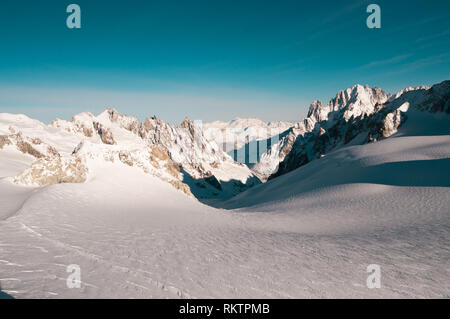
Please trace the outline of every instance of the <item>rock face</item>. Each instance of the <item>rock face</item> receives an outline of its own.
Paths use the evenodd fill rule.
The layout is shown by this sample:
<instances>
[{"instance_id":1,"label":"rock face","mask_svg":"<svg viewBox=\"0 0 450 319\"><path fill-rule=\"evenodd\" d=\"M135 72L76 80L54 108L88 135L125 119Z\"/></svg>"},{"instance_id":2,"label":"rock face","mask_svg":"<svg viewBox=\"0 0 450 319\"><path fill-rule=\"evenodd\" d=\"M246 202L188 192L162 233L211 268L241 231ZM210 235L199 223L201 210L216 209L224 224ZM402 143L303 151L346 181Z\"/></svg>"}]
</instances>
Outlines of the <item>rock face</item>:
<instances>
[{"instance_id":1,"label":"rock face","mask_svg":"<svg viewBox=\"0 0 450 319\"><path fill-rule=\"evenodd\" d=\"M42 142L39 138L32 138L24 135L20 132L7 135L0 135L0 149L4 148L5 146L9 145L15 148L22 153L30 155L36 158L43 158L43 157L59 155L59 154L55 148Z\"/></svg>"},{"instance_id":2,"label":"rock face","mask_svg":"<svg viewBox=\"0 0 450 319\"><path fill-rule=\"evenodd\" d=\"M63 183L81 183L86 181L88 170L85 163L82 158L78 157L66 158L62 158L59 156L49 157L41 158L32 163L31 167L22 172L21 174L15 177L14 181L21 184L42 186Z\"/></svg>"},{"instance_id":3,"label":"rock face","mask_svg":"<svg viewBox=\"0 0 450 319\"><path fill-rule=\"evenodd\" d=\"M86 137L93 137L95 129L94 126L94 117L93 113L86 112L73 116L70 122L64 121L66 120L57 119L50 123L50 126L62 129L70 133L75 134L82 135Z\"/></svg>"},{"instance_id":4,"label":"rock face","mask_svg":"<svg viewBox=\"0 0 450 319\"><path fill-rule=\"evenodd\" d=\"M8 137L9 136L4 135L0 135L0 149L4 149L2 148L7 145L11 145L12 144Z\"/></svg>"},{"instance_id":5,"label":"rock face","mask_svg":"<svg viewBox=\"0 0 450 319\"><path fill-rule=\"evenodd\" d=\"M75 157L62 157L58 151L52 146L45 143L39 138L26 136L21 132L5 135L0 135L0 150L6 147L11 147L24 154L32 156L35 160L30 167L14 178L14 182L22 184L40 186L61 183L74 183L85 182L87 175L87 168L81 158Z\"/></svg>"},{"instance_id":6,"label":"rock face","mask_svg":"<svg viewBox=\"0 0 450 319\"><path fill-rule=\"evenodd\" d=\"M179 125L170 125L154 116L146 118L142 123L135 117L121 114L110 107L97 116L87 112L76 115L69 121L56 119L48 126L22 115L0 113L0 151L18 151L35 160L30 167L15 178L15 182L30 185L48 185L56 183L73 183L89 181L104 165L118 165L126 170L132 167L164 180L188 195L203 200L231 197L263 181L291 171L346 144L361 144L379 141L397 133L399 129L405 130L404 124L413 121L415 112L445 116L450 115L450 80L430 87L407 88L393 96L388 95L380 89L360 85L341 91L326 105L317 100L313 102L305 119L279 133L279 139L262 141L269 146L252 171L245 165L235 161L205 135L202 125L187 118Z\"/></svg>"},{"instance_id":7,"label":"rock face","mask_svg":"<svg viewBox=\"0 0 450 319\"><path fill-rule=\"evenodd\" d=\"M401 91L394 96L390 96L380 89L357 85L353 87L339 92L326 106L319 101L315 101L311 104L307 117L302 121L295 124L293 128L281 135L278 143L261 156L261 160L252 168L262 180L273 178L291 171L313 160L321 157L332 150L349 143L368 143L387 138L395 133L408 120L408 112L412 111L439 112L450 113L449 107L450 81L445 81L430 88L426 87L408 88Z\"/></svg>"},{"instance_id":8,"label":"rock face","mask_svg":"<svg viewBox=\"0 0 450 319\"><path fill-rule=\"evenodd\" d=\"M91 138L95 135L102 143L112 145L116 144L113 134L109 127L105 127L93 114L88 112L86 112L73 116L71 121L69 122L59 119L56 120L51 123L50 126L63 129L68 132L71 133L86 137ZM108 108L107 110L108 114L114 111Z\"/></svg>"},{"instance_id":9,"label":"rock face","mask_svg":"<svg viewBox=\"0 0 450 319\"><path fill-rule=\"evenodd\" d=\"M120 163L124 165L137 168L148 174L155 176L181 190L189 196L194 197L188 185L182 185L182 176L180 168L177 163L174 163L167 152L157 146L142 147L137 149L118 147L111 148L110 146L97 144L87 141L83 141L73 150L72 157L81 158L86 167L96 167L104 165L105 163L118 164Z\"/></svg>"},{"instance_id":10,"label":"rock face","mask_svg":"<svg viewBox=\"0 0 450 319\"><path fill-rule=\"evenodd\" d=\"M280 135L279 142L271 147L266 153L262 155L260 160L253 168L254 173L263 180L277 176L307 163L309 159L316 156L320 157L320 153L331 147L335 144L343 137L347 136L348 140L353 133L354 135L352 124L354 118L364 118L378 111L383 103L387 101L388 95L379 88L370 88L367 86L356 85L351 88L339 91L336 95L327 105L323 105L321 101L316 100L311 103L307 116L304 120L294 124L292 128Z\"/></svg>"},{"instance_id":11,"label":"rock face","mask_svg":"<svg viewBox=\"0 0 450 319\"><path fill-rule=\"evenodd\" d=\"M197 123L192 121L187 118L179 125L172 126L154 117L146 119L139 129L139 134L148 146L156 146L166 152L172 161L180 167L183 175L183 182L188 184L197 198L230 197L261 182L245 165L236 162L219 148L215 142L208 141L204 135L201 123ZM215 183L209 183L213 175L220 187Z\"/></svg>"},{"instance_id":12,"label":"rock face","mask_svg":"<svg viewBox=\"0 0 450 319\"><path fill-rule=\"evenodd\" d=\"M102 124L98 122L94 122L93 125L94 128L100 137L102 142L105 144L113 145L116 144L115 139L114 141L113 135L110 129L108 128L103 127L103 125Z\"/></svg>"},{"instance_id":13,"label":"rock face","mask_svg":"<svg viewBox=\"0 0 450 319\"><path fill-rule=\"evenodd\" d=\"M85 182L100 166L110 163L138 168L169 183L186 194L200 199L219 198L228 198L260 182L247 166L235 162L214 143L207 140L204 136L202 127L187 118L179 125L171 125L155 117L148 118L142 123L135 117L121 114L113 109L108 108L97 117L87 112L76 115L69 121L56 119L48 127L37 121L26 119L34 128L28 132L34 137L23 136L21 132L0 136L0 148L13 147L36 158L31 167L15 178L15 182L32 185L48 185L56 183ZM45 141L56 144L50 145L35 137L44 137ZM73 143L69 152L67 143ZM17 122L13 115L12 122Z\"/></svg>"}]
</instances>

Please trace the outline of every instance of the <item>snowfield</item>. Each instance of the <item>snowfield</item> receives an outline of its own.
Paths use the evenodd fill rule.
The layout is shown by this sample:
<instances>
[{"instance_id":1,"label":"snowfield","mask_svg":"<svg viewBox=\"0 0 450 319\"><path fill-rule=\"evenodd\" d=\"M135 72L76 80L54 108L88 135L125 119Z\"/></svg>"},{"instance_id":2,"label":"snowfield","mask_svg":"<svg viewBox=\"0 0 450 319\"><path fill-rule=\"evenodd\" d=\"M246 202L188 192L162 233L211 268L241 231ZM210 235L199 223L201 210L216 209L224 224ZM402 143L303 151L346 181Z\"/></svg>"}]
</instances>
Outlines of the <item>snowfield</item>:
<instances>
[{"instance_id":1,"label":"snowfield","mask_svg":"<svg viewBox=\"0 0 450 319\"><path fill-rule=\"evenodd\" d=\"M235 162L202 135L195 137L192 121L186 120L180 126L172 127L156 118L148 119L143 123L109 109L97 117L87 113L76 116L71 122L57 120L49 126L23 116L0 114L0 256L0 298L8 295L17 298L450 298L450 117L449 112L408 111L407 117L397 116L397 125L390 127L390 117L383 117L383 129L391 134L373 143L363 142L368 133L360 126L349 143L338 146L297 168L287 165L287 172L264 183L242 184L253 175L247 166ZM368 265L379 264L381 271L381 289L369 289L366 284ZM67 287L68 265L79 265L81 272L81 288ZM58 173L59 182L37 184L16 182L24 170L31 181ZM66 171L57 165L79 156L79 167L72 166ZM448 100L439 99L433 106L450 111ZM318 118L326 116L323 105L315 103ZM429 97L428 89L418 89L417 96ZM404 105L397 95L390 106ZM368 106L356 98L351 106ZM227 194L239 193L233 197L213 194L220 191ZM282 145L299 146L291 139ZM416 94L412 88L406 97ZM197 157L207 158L200 164ZM192 145L195 152L187 152Z\"/></svg>"},{"instance_id":2,"label":"snowfield","mask_svg":"<svg viewBox=\"0 0 450 319\"><path fill-rule=\"evenodd\" d=\"M450 135L441 136L397 137L364 146L352 146L324 157L286 175L243 193L223 204L230 207L247 206L241 209L228 211L211 208L193 200L161 180L144 174L134 167L105 167L102 174L84 184L60 184L42 188L14 186L5 176L18 173L24 158L2 157L1 203L3 220L0 224L0 280L3 291L17 298L129 298L196 298L223 297L227 298L372 297L376 298L391 297L449 297L450 208ZM382 273L382 289L366 288L366 267L370 264L380 264ZM66 267L72 264L81 266L82 289L68 289L66 285Z\"/></svg>"}]
</instances>

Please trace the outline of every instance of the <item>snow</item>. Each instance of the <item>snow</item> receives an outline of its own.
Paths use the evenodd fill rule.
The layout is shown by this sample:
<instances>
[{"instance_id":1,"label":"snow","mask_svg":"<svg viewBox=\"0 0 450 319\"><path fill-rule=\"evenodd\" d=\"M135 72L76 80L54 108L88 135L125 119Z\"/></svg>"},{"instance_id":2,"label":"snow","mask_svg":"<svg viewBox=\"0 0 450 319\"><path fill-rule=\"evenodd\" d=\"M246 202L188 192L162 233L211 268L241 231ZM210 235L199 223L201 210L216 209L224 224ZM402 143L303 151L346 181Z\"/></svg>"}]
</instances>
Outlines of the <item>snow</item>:
<instances>
[{"instance_id":1,"label":"snow","mask_svg":"<svg viewBox=\"0 0 450 319\"><path fill-rule=\"evenodd\" d=\"M225 207L246 207L276 200L278 202L290 200L298 194L342 184L353 184L357 183L401 186L450 187L450 172L447 168L450 163L450 135L441 136L420 136L396 137L373 144L367 145L349 146L328 154L322 158L309 163L300 168L261 185L256 186L244 193L239 194L227 202Z\"/></svg>"},{"instance_id":2,"label":"snow","mask_svg":"<svg viewBox=\"0 0 450 319\"><path fill-rule=\"evenodd\" d=\"M450 234L450 116L443 112L426 112L448 104L427 102L434 98L427 89L404 89L388 106L407 114L405 125L391 127L390 136L377 142L361 145L368 132L360 131L348 145L341 142L334 148L292 171L246 190L237 182L250 181L255 177L245 165L236 163L198 131L192 133L194 123L186 119L180 126L171 126L157 119L147 120L144 125L146 135L138 137L141 123L134 118L109 109L98 116L83 112L70 122L58 120L49 126L22 115L0 114L0 135L23 134L24 139L40 138L44 144L32 144L43 151L49 145L55 147L63 159L80 157L89 169L87 179L81 183L66 183L36 187L14 183L16 177L37 159L22 152L13 143L4 145L0 150L0 292L19 298L343 298L448 298L450 294L449 278ZM326 107L314 101L308 119L283 132L281 142L272 144L272 153L267 152L268 171L273 170L281 154L287 154L298 136L311 131L317 121L329 116L328 107L344 106L341 116L377 112L377 101L388 99L384 92L359 85L339 93ZM200 201L170 185L173 179L187 184L186 175L195 183L210 174L217 179L226 195ZM94 121L111 131L116 144L104 144L98 134L86 137L84 128L91 127ZM367 265L381 265L381 289L367 289ZM68 265L81 266L81 289L69 289L66 284ZM174 158L183 162L184 168L172 175L164 166ZM155 146L167 148L151 162L150 154ZM432 87L444 98L448 84ZM244 124L260 125L255 119ZM200 191L192 189L197 197Z\"/></svg>"},{"instance_id":3,"label":"snow","mask_svg":"<svg viewBox=\"0 0 450 319\"><path fill-rule=\"evenodd\" d=\"M343 148L290 173L251 189L224 203L225 206L242 208L230 211L211 208L191 199L157 178L144 174L138 168L109 164L97 171L95 178L83 184L60 184L38 189L18 187L5 180L1 180L2 198L7 190L8 205L21 208L0 223L0 281L3 291L17 298L129 298L230 298L369 297L446 297L450 294L448 265L450 225L450 178L448 170L450 154L450 135L436 136L407 136L395 137L373 144ZM366 288L366 267L370 264L380 264L382 273L382 289ZM68 289L66 285L66 266L77 263L81 268L82 289Z\"/></svg>"},{"instance_id":4,"label":"snow","mask_svg":"<svg viewBox=\"0 0 450 319\"><path fill-rule=\"evenodd\" d=\"M448 114L450 110L448 100L450 92L450 81L444 81L429 87L406 88L393 97L376 87L356 85L351 88L339 91L336 95L326 106L319 101L312 101L307 117L302 121L297 123L287 131L280 135L280 139L277 143L273 143L271 148L261 155L261 160L252 167L255 174L263 181L289 172L315 159L320 158L329 152L345 145L365 144L387 138L397 133L400 126L403 132L410 131L414 134L436 135L449 133L450 118Z\"/></svg>"},{"instance_id":5,"label":"snow","mask_svg":"<svg viewBox=\"0 0 450 319\"><path fill-rule=\"evenodd\" d=\"M12 134L11 129L15 132L20 132L31 138L39 138L45 143L53 146L60 152L70 154L75 146L80 142L80 138L66 131L49 126L37 120L32 119L24 115L16 114L0 113L0 135Z\"/></svg>"},{"instance_id":6,"label":"snow","mask_svg":"<svg viewBox=\"0 0 450 319\"><path fill-rule=\"evenodd\" d=\"M26 154L24 154L16 149L12 146L7 146L1 151L0 172L0 178L11 177L27 168L34 160L33 156Z\"/></svg>"},{"instance_id":7,"label":"snow","mask_svg":"<svg viewBox=\"0 0 450 319\"><path fill-rule=\"evenodd\" d=\"M31 168L16 176L16 182L28 185L40 185L69 180L83 181L86 172L92 175L93 158L100 162L111 161L122 162L127 165L137 166L146 172L173 184L177 188L188 194L194 193L201 200L208 198L228 198L260 181L247 166L238 163L221 151L214 141L210 142L204 137L202 129L188 119L179 125L172 126L156 118L146 119L145 123L140 123L136 117L121 114L113 109L108 108L96 117L88 111L75 115L70 122L58 118L48 126L38 121L29 118L24 115L0 114L0 135L4 135L15 144L20 144L15 134L19 134L35 150L43 154L43 158L33 164ZM37 137L43 143L32 143ZM54 148L58 154L49 155ZM211 178L215 180L215 184L207 181ZM158 156L168 157L158 160ZM18 150L22 148L16 145Z\"/></svg>"},{"instance_id":8,"label":"snow","mask_svg":"<svg viewBox=\"0 0 450 319\"><path fill-rule=\"evenodd\" d=\"M11 216L21 208L21 205L29 195L33 189L18 186L11 183L12 177L28 167L34 159L33 157L27 154L24 154L11 147L6 147L0 151L0 195L0 221Z\"/></svg>"},{"instance_id":9,"label":"snow","mask_svg":"<svg viewBox=\"0 0 450 319\"><path fill-rule=\"evenodd\" d=\"M270 122L266 123L259 119L255 118L237 118L229 122L217 121L202 124L205 136L208 140L213 141L231 156L233 156L233 150L238 149L240 154L243 152L242 148L248 143L254 141L266 140L283 132L290 128L294 124L287 122ZM240 156L243 158L238 160L240 162L244 162L244 156Z\"/></svg>"}]
</instances>

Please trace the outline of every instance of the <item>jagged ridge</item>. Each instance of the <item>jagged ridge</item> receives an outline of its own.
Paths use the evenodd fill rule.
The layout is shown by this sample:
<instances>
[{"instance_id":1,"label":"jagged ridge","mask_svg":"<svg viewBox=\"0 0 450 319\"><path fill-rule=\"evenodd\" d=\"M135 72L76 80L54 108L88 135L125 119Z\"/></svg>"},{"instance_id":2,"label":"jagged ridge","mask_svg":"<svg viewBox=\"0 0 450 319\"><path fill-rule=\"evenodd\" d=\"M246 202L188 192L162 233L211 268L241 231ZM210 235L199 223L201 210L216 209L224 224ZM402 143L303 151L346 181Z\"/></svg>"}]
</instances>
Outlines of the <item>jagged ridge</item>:
<instances>
[{"instance_id":1,"label":"jagged ridge","mask_svg":"<svg viewBox=\"0 0 450 319\"><path fill-rule=\"evenodd\" d=\"M310 106L307 117L292 128L280 135L280 141L265 153L253 169L260 178L265 180L282 175L326 154L340 146L352 143L362 144L372 142L386 138L396 133L400 126L406 122L408 111L442 112L450 113L449 99L450 89L450 81L445 81L432 87L405 88L394 96L387 95L382 89L358 85L348 89L339 91L335 97L327 105L323 105L320 101L314 101Z\"/></svg>"}]
</instances>

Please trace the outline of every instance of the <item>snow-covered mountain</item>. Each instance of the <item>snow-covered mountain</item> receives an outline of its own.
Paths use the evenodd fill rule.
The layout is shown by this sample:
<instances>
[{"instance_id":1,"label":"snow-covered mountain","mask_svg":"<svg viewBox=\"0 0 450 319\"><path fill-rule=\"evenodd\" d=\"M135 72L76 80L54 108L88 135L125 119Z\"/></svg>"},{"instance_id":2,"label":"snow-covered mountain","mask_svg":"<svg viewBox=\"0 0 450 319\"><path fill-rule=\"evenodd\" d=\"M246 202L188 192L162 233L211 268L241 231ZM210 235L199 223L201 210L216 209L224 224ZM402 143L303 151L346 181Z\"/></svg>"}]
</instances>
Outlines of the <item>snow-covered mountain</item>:
<instances>
[{"instance_id":1,"label":"snow-covered mountain","mask_svg":"<svg viewBox=\"0 0 450 319\"><path fill-rule=\"evenodd\" d=\"M293 126L293 123L279 121L273 122L263 122L262 120L255 118L237 118L228 122L216 121L209 123L204 123L203 128L206 138L210 141L215 141L218 146L220 147L231 156L234 156L234 150L238 150L238 153L242 153L242 149L245 145L254 141L259 141L268 139L281 133ZM244 156L238 156L235 160L244 159Z\"/></svg>"},{"instance_id":2,"label":"snow-covered mountain","mask_svg":"<svg viewBox=\"0 0 450 319\"><path fill-rule=\"evenodd\" d=\"M272 146L278 166L280 153L293 164L305 146L312 156L305 165L286 167L289 172L245 190L254 176L246 166L236 163L198 130L198 124L188 120L173 126L153 117L143 122L110 109L97 116L87 113L78 114L70 121L57 120L49 126L22 115L0 114L0 297L6 294L16 298L362 298L445 298L450 295L448 265L450 226L450 128L449 81L428 88L408 89L392 97L378 90L358 86L342 92L327 105L313 103L308 118L282 133L280 143ZM367 289L367 266L377 264L382 272L381 289ZM79 265L81 272L80 289L67 289L68 265ZM217 209L190 198L177 188L188 194L209 197ZM228 199L239 187L233 183L241 178L242 192Z\"/></svg>"},{"instance_id":3,"label":"snow-covered mountain","mask_svg":"<svg viewBox=\"0 0 450 319\"><path fill-rule=\"evenodd\" d=\"M254 172L263 180L282 175L326 154L330 151L349 144L363 144L384 139L396 133L400 126L408 126L410 116L414 116L416 112L437 113L450 113L449 101L450 91L450 81L445 81L430 88L426 87L408 88L401 91L392 97L379 88L371 88L367 86L356 85L351 88L339 91L335 97L327 105L323 105L320 101L314 101L310 106L307 117L282 134L278 143L272 145L268 151L262 155L260 160L253 168Z\"/></svg>"},{"instance_id":4,"label":"snow-covered mountain","mask_svg":"<svg viewBox=\"0 0 450 319\"><path fill-rule=\"evenodd\" d=\"M58 119L47 125L22 115L0 114L0 149L6 148L31 155L36 159L31 166L15 177L15 182L28 185L47 185L70 182L84 182L94 177L97 171L105 165L126 165L140 168L146 173L159 177L187 194L201 199L208 198L228 198L260 182L245 165L235 162L214 143L209 142L203 135L203 131L187 118L179 125L172 126L156 117L148 118L142 123L135 117L120 114L115 110L109 108L97 116L87 112L76 115L69 121Z\"/></svg>"}]
</instances>

